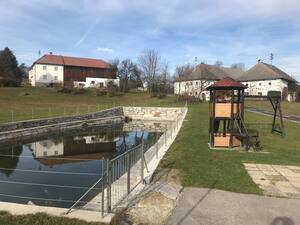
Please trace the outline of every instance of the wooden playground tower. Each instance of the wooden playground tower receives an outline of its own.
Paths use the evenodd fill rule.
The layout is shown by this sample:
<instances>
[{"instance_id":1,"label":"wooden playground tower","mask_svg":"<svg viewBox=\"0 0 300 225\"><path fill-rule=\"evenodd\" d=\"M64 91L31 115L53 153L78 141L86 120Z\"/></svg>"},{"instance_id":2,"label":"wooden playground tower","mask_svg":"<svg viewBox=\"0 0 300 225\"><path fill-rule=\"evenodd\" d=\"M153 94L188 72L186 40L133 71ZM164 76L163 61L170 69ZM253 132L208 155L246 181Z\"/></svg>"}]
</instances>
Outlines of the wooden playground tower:
<instances>
[{"instance_id":1,"label":"wooden playground tower","mask_svg":"<svg viewBox=\"0 0 300 225\"><path fill-rule=\"evenodd\" d=\"M248 151L251 147L255 150L261 149L258 131L253 129L247 129L244 122L244 104L245 98L264 98L270 101L274 110L272 128L272 132L278 132L283 136L285 135L280 104L280 96L277 91L275 95L261 96L245 96L244 91L247 87L239 82L236 81L231 78L227 77L222 80L216 82L206 89L210 91L209 114L209 146L213 149L222 148L234 149L243 147ZM277 110L280 118L280 125L278 129L275 126L277 114Z\"/></svg>"}]
</instances>

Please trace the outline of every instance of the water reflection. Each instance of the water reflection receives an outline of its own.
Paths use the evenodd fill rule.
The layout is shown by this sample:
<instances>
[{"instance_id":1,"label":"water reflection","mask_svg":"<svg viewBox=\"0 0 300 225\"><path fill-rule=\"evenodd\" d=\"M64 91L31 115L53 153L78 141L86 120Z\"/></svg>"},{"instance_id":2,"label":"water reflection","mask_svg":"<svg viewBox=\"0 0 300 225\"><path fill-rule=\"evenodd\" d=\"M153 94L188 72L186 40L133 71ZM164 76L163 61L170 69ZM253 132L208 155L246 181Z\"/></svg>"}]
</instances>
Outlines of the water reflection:
<instances>
[{"instance_id":1,"label":"water reflection","mask_svg":"<svg viewBox=\"0 0 300 225\"><path fill-rule=\"evenodd\" d=\"M69 207L75 201L96 181L101 177L104 159L112 158L135 146L139 145L143 140L149 145L154 144L156 137L156 133L136 131L137 132L124 132L121 130L105 130L99 129L86 130L74 133L52 135L46 138L37 138L7 145L0 146L0 201L7 201L27 204L30 201L37 205L41 205L63 207ZM63 188L60 186L66 186L71 188Z\"/></svg>"}]
</instances>

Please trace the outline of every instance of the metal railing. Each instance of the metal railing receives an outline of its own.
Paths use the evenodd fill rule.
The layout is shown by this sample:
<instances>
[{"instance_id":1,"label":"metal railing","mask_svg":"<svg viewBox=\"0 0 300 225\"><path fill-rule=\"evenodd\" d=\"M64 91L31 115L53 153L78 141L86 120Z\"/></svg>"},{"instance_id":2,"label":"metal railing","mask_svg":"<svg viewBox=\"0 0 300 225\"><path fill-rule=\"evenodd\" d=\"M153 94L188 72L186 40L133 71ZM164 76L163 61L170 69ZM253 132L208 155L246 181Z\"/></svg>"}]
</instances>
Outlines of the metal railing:
<instances>
[{"instance_id":1,"label":"metal railing","mask_svg":"<svg viewBox=\"0 0 300 225\"><path fill-rule=\"evenodd\" d=\"M13 195L9 193L0 193L0 196L11 198L41 201L49 201L65 203L64 205L72 206L65 212L68 213L75 209L91 209L101 212L103 217L106 212L109 213L121 203L139 184L145 180L145 173L148 172L148 163L155 157L157 158L162 156L159 150L163 147L170 143L169 140L175 137L176 130L178 130L183 118L179 116L173 120L165 123L165 130L162 134L161 126L156 134L152 142L142 143L128 150L124 149L125 152L109 160L102 160L99 166L99 172L70 171L55 171L14 168L9 168L1 167L0 169L6 171L11 171L15 170L24 173L46 174L48 173L57 176L63 175L86 176L96 176L90 184L94 185L85 187L81 186L68 186L57 184L33 183L14 181L14 185L25 185L40 186L70 190L74 190L74 188L81 190L80 194L76 195L76 199L59 199L25 196ZM26 158L32 156L20 155L14 155L14 150L11 154L0 154L1 157ZM66 159L72 161L83 160L90 160L88 159L79 159ZM65 158L50 158L48 159L63 160ZM8 184L13 182L11 181L5 181Z\"/></svg>"},{"instance_id":2,"label":"metal railing","mask_svg":"<svg viewBox=\"0 0 300 225\"><path fill-rule=\"evenodd\" d=\"M67 214L71 212L73 208L74 209L81 201L82 203L82 201L91 191L92 190L101 182L103 182L103 180L104 176L102 176L99 180L86 191L74 204L70 207L66 213ZM101 191L103 192L103 188Z\"/></svg>"}]
</instances>

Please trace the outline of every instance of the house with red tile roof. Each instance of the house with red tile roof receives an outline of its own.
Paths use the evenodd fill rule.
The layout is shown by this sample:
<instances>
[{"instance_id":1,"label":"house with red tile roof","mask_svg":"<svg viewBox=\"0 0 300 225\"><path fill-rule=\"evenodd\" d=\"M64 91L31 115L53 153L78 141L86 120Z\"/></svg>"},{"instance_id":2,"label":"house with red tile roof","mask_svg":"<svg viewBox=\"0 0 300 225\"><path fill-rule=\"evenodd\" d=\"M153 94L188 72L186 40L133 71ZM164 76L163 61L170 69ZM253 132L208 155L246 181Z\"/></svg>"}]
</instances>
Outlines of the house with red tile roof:
<instances>
[{"instance_id":1,"label":"house with red tile roof","mask_svg":"<svg viewBox=\"0 0 300 225\"><path fill-rule=\"evenodd\" d=\"M57 55L51 54L46 54L33 63L29 72L29 79L32 86L42 86L65 85L71 85L69 86L79 85L84 87L101 86L105 86L110 81L118 82L116 75L116 70L112 68L111 64L99 59L83 58Z\"/></svg>"}]
</instances>

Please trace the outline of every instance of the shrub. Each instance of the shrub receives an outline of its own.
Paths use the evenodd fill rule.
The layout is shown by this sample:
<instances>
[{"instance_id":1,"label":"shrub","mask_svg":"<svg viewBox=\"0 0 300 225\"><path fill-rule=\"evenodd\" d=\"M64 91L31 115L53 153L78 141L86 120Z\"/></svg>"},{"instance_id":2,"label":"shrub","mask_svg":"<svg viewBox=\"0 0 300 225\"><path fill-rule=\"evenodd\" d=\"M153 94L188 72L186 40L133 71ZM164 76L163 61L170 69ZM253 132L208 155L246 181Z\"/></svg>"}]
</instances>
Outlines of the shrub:
<instances>
[{"instance_id":1,"label":"shrub","mask_svg":"<svg viewBox=\"0 0 300 225\"><path fill-rule=\"evenodd\" d=\"M111 81L107 83L107 93L108 97L110 97L115 96L118 91L118 86L112 81Z\"/></svg>"},{"instance_id":2,"label":"shrub","mask_svg":"<svg viewBox=\"0 0 300 225\"><path fill-rule=\"evenodd\" d=\"M72 93L72 88L68 87L60 87L62 88L58 88L57 91L59 93Z\"/></svg>"},{"instance_id":3,"label":"shrub","mask_svg":"<svg viewBox=\"0 0 300 225\"><path fill-rule=\"evenodd\" d=\"M78 95L79 94L83 94L87 92L87 90L83 88L73 88L72 92L73 90L73 94Z\"/></svg>"},{"instance_id":4,"label":"shrub","mask_svg":"<svg viewBox=\"0 0 300 225\"><path fill-rule=\"evenodd\" d=\"M96 89L96 96L103 96L107 95L107 90L103 89L104 88L98 88L100 89Z\"/></svg>"}]
</instances>

